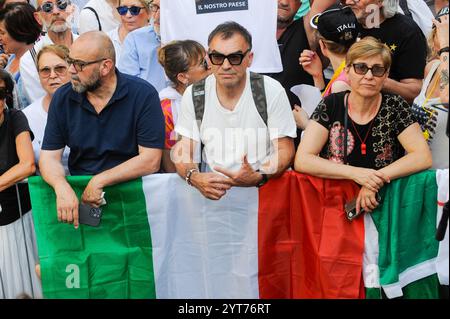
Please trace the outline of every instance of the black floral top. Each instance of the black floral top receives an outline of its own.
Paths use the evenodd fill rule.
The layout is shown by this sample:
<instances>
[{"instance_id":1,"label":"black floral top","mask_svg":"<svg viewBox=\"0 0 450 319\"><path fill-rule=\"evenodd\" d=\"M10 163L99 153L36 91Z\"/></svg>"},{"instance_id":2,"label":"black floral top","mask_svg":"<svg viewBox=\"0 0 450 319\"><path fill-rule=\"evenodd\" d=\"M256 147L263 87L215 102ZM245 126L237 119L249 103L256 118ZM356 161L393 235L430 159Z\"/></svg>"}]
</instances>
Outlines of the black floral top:
<instances>
[{"instance_id":1,"label":"black floral top","mask_svg":"<svg viewBox=\"0 0 450 319\"><path fill-rule=\"evenodd\" d=\"M373 122L365 125L360 125L352 121L349 116L348 121L347 158L349 165L375 169L380 169L389 165L403 156L405 152L397 137L407 128L415 122L408 103L401 96L390 94L383 94L381 106ZM345 110L344 99L346 92L340 92L342 93L332 94L321 101L311 117L311 119L317 122L329 130L329 139L320 154L320 156L338 163L344 163L344 132ZM361 143L366 136L366 154L362 155Z\"/></svg>"}]
</instances>

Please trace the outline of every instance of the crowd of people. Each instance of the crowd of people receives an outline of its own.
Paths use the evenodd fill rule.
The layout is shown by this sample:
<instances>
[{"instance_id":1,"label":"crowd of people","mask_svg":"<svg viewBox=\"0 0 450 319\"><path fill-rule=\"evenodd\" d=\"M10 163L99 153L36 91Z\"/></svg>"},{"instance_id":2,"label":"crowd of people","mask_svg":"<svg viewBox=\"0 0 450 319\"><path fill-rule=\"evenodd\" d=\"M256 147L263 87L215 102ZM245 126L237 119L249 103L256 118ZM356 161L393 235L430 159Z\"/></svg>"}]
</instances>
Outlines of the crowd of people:
<instances>
[{"instance_id":1,"label":"crowd of people","mask_svg":"<svg viewBox=\"0 0 450 319\"><path fill-rule=\"evenodd\" d=\"M264 75L250 72L254 56L252 36L244 26L232 21L219 24L209 35L207 48L195 41L183 39L161 45L160 2L168 0L52 0L18 1L2 0L0 7L0 242L13 231L21 218L28 218L26 231L34 241L28 184L19 182L38 173L55 190L58 220L79 227L79 201L97 207L101 206L105 187L154 173L175 173L210 200L220 200L231 187L259 187L290 169L323 178L352 180L361 186L357 201L357 210L373 211L378 205L376 193L392 180L431 168L448 169L449 142L446 133L448 117L448 81L449 33L448 0L436 0L432 13L424 1L420 10L408 1L376 0L278 0L277 38L283 67L283 72ZM323 98L310 118L291 88L299 84L308 84L320 90ZM79 199L66 179L68 174L93 176ZM0 280L11 273L5 274L3 260L28 257L14 254L0 244ZM6 287L6 297L14 298L24 287ZM36 252L31 252L37 262Z\"/></svg>"}]
</instances>

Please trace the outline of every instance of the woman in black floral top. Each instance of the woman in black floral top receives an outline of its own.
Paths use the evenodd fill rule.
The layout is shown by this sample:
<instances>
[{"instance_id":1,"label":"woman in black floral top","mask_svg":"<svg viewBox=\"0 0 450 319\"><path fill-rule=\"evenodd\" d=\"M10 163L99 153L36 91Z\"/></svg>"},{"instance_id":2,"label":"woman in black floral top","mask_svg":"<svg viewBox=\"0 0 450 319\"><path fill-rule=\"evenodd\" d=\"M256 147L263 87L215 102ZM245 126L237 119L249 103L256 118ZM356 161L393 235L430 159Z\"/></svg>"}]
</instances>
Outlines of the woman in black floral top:
<instances>
[{"instance_id":1,"label":"woman in black floral top","mask_svg":"<svg viewBox=\"0 0 450 319\"><path fill-rule=\"evenodd\" d=\"M296 155L295 167L297 171L325 178L340 179L350 179L362 186L357 201L357 213L362 208L369 212L377 208L376 194L383 185L394 179L412 174L430 167L432 163L431 153L420 129L414 118L406 101L400 96L381 92L384 83L388 76L391 63L391 56L389 48L372 37L367 37L351 46L346 58L346 72L350 81L351 91L333 94L323 100L318 106L312 116ZM346 164L344 166L345 122L347 116L347 149Z\"/></svg>"}]
</instances>

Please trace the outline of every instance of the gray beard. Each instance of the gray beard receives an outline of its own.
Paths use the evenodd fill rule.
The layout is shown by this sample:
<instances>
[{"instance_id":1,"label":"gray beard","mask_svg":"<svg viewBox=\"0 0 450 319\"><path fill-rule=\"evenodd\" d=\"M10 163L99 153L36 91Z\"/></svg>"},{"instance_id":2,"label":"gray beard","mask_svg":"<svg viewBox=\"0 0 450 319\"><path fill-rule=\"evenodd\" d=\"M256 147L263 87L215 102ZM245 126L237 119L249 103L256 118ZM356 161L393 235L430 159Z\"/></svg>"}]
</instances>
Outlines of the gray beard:
<instances>
[{"instance_id":1,"label":"gray beard","mask_svg":"<svg viewBox=\"0 0 450 319\"><path fill-rule=\"evenodd\" d=\"M44 24L44 28L47 32L50 31L56 33L63 33L67 31L70 27L70 24L66 21L65 23L61 25L57 25L49 26Z\"/></svg>"},{"instance_id":2,"label":"gray beard","mask_svg":"<svg viewBox=\"0 0 450 319\"><path fill-rule=\"evenodd\" d=\"M90 83L84 84L84 85L80 83L81 84L74 84L72 81L72 87L75 92L79 93L92 92L98 89L101 85L101 83L100 78L97 78L96 80Z\"/></svg>"}]
</instances>

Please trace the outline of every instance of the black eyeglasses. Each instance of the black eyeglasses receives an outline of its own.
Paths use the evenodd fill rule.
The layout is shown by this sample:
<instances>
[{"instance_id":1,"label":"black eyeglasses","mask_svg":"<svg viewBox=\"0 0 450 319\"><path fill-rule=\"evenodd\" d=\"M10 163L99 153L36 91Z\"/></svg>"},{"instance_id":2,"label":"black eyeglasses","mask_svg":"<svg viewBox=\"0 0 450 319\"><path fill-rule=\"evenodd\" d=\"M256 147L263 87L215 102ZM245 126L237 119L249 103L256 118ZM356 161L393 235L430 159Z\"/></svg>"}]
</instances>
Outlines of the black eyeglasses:
<instances>
[{"instance_id":1,"label":"black eyeglasses","mask_svg":"<svg viewBox=\"0 0 450 319\"><path fill-rule=\"evenodd\" d=\"M370 70L373 76L378 77L383 77L387 71L387 70L388 69L383 66L377 65L373 65L372 67L368 67L367 64L363 63L354 63L352 65L356 74L361 75L365 75Z\"/></svg>"},{"instance_id":2,"label":"black eyeglasses","mask_svg":"<svg viewBox=\"0 0 450 319\"><path fill-rule=\"evenodd\" d=\"M0 87L0 100L4 100L5 99L7 95L7 91L6 87Z\"/></svg>"},{"instance_id":3,"label":"black eyeglasses","mask_svg":"<svg viewBox=\"0 0 450 319\"><path fill-rule=\"evenodd\" d=\"M126 15L128 11L129 11L132 16L136 16L139 15L141 10L145 8L144 7L132 6L129 7L125 6L120 6L116 8L118 13L122 16Z\"/></svg>"},{"instance_id":4,"label":"black eyeglasses","mask_svg":"<svg viewBox=\"0 0 450 319\"><path fill-rule=\"evenodd\" d=\"M58 65L54 67L45 67L39 70L39 73L42 78L46 78L50 77L52 70L54 71L57 76L64 76L67 72L67 66L63 65Z\"/></svg>"},{"instance_id":5,"label":"black eyeglasses","mask_svg":"<svg viewBox=\"0 0 450 319\"><path fill-rule=\"evenodd\" d=\"M152 4L149 6L149 10L154 13L155 13L160 10L160 6L156 5L157 4Z\"/></svg>"},{"instance_id":6,"label":"black eyeglasses","mask_svg":"<svg viewBox=\"0 0 450 319\"><path fill-rule=\"evenodd\" d=\"M222 65L224 62L226 58L230 64L235 66L241 64L244 58L251 50L252 49L249 49L243 53L234 53L227 55L226 55L219 53L209 53L208 55L210 60L213 65Z\"/></svg>"},{"instance_id":7,"label":"black eyeglasses","mask_svg":"<svg viewBox=\"0 0 450 319\"><path fill-rule=\"evenodd\" d=\"M57 8L61 11L65 11L68 5L69 5L69 1L67 0L59 0L55 2L57 3L56 4L52 2L46 2L41 5L41 10L46 13L50 13L53 12L53 11L55 4Z\"/></svg>"},{"instance_id":8,"label":"black eyeglasses","mask_svg":"<svg viewBox=\"0 0 450 319\"><path fill-rule=\"evenodd\" d=\"M66 61L70 67L72 64L77 72L82 72L84 67L88 66L89 65L104 61L105 60L108 58L103 58L93 61L86 62L86 61L71 59L73 58L67 58Z\"/></svg>"}]
</instances>

